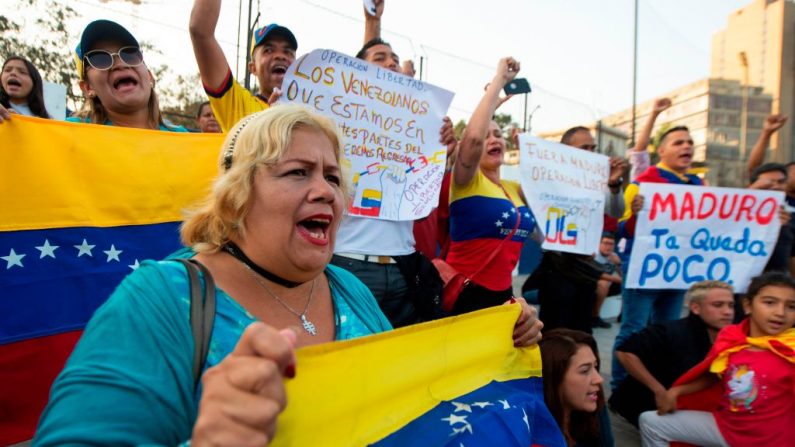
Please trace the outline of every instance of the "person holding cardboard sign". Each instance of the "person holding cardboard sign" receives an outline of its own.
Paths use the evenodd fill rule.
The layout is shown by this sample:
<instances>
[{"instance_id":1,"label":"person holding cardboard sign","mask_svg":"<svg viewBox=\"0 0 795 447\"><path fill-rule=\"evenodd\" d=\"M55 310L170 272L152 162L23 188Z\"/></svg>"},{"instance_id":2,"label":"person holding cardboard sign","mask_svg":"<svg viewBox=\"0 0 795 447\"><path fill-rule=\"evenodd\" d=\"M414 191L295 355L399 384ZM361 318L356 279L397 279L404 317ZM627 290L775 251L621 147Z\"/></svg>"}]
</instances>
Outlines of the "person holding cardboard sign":
<instances>
[{"instance_id":1,"label":"person holding cardboard sign","mask_svg":"<svg viewBox=\"0 0 795 447\"><path fill-rule=\"evenodd\" d=\"M627 238L626 257L631 256L632 241L634 237L637 214L643 207L643 196L638 195L639 183L645 182L654 183L664 183L699 186L703 184L700 178L688 172L693 160L694 149L693 140L687 127L683 126L675 126L662 134L657 146L661 161L657 165L649 167L636 178L625 190L625 203L626 211L619 224L619 235ZM613 348L620 346L633 334L644 328L649 322L656 323L678 319L682 311L685 290L667 289L633 289L627 288L623 296L622 323ZM613 379L611 385L614 390L628 375L614 354L612 364Z\"/></svg>"}]
</instances>

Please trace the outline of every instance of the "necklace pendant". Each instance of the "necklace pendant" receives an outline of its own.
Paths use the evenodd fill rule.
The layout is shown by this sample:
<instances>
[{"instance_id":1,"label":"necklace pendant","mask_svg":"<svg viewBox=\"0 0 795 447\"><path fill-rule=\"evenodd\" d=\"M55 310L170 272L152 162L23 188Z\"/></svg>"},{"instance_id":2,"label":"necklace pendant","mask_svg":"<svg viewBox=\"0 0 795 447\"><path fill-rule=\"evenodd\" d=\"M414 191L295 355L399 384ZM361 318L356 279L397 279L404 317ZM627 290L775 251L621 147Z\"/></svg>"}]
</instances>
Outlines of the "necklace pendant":
<instances>
[{"instance_id":1,"label":"necklace pendant","mask_svg":"<svg viewBox=\"0 0 795 447\"><path fill-rule=\"evenodd\" d=\"M308 320L304 314L301 314L300 316L304 330L310 334L310 335L315 336L317 333L317 331L314 324Z\"/></svg>"}]
</instances>

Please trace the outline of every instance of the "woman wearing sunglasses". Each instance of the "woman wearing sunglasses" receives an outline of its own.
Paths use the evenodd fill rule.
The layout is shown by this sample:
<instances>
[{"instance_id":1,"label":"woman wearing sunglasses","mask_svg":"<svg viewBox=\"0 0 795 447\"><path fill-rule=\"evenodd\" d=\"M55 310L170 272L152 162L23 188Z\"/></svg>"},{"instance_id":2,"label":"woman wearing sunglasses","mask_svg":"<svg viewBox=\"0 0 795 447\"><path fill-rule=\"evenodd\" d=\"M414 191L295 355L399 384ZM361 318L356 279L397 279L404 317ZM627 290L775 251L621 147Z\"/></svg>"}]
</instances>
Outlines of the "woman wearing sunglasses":
<instances>
[{"instance_id":1,"label":"woman wearing sunglasses","mask_svg":"<svg viewBox=\"0 0 795 447\"><path fill-rule=\"evenodd\" d=\"M84 30L79 44L75 52L75 59L80 80L80 86L86 98L83 108L67 121L92 123L126 127L183 132L187 131L183 127L166 124L161 115L157 97L154 90L155 80L145 63L138 42L130 32L117 23L106 20L98 20L89 24Z\"/></svg>"}]
</instances>

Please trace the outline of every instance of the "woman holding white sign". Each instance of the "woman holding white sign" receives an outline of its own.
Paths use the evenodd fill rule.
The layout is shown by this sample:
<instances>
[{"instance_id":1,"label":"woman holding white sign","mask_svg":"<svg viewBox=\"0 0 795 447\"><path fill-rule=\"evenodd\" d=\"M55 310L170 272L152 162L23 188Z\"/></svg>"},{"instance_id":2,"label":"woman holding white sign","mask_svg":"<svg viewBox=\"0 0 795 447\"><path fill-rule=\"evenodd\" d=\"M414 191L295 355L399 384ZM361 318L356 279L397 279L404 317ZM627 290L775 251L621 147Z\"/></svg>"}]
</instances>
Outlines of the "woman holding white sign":
<instances>
[{"instance_id":1,"label":"woman holding white sign","mask_svg":"<svg viewBox=\"0 0 795 447\"><path fill-rule=\"evenodd\" d=\"M499 126L491 118L500 102L499 94L505 85L515 78L520 68L519 62L509 57L500 60L494 77L472 116L461 139L458 156L453 168L453 180L450 191L450 247L446 259L447 263L468 278L469 282L459 295L453 307L453 313L463 313L501 304L513 298L512 285L512 272L518 261L523 242L535 227L535 221L528 207L523 193L517 181L500 180L500 169L506 148L506 143Z\"/></svg>"}]
</instances>

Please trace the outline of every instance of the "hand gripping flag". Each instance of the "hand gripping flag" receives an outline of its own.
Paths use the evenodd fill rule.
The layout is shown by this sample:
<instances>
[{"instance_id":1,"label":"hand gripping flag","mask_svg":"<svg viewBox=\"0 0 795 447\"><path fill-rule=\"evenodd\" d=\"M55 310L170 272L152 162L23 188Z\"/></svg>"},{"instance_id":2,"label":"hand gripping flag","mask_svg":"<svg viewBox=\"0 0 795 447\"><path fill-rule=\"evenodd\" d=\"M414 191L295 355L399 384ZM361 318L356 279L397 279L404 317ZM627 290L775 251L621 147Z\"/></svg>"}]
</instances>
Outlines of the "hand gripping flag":
<instances>
[{"instance_id":1,"label":"hand gripping flag","mask_svg":"<svg viewBox=\"0 0 795 447\"><path fill-rule=\"evenodd\" d=\"M192 135L42 120L15 115L13 119L0 125L0 198L0 407L0 446L31 438L52 384L93 312L111 293L124 276L146 259L161 259L179 247L178 226L184 210L207 193L211 179L217 174L217 160L223 136L204 134Z\"/></svg>"},{"instance_id":2,"label":"hand gripping flag","mask_svg":"<svg viewBox=\"0 0 795 447\"><path fill-rule=\"evenodd\" d=\"M364 338L307 347L297 351L298 375L287 383L288 406L279 419L273 446L414 446L565 446L565 441L543 401L540 352L538 347L514 348L511 332L520 311L519 305L496 307L465 315L408 327Z\"/></svg>"}]
</instances>

